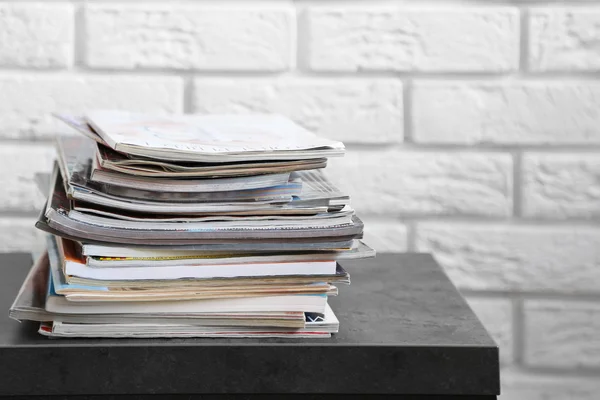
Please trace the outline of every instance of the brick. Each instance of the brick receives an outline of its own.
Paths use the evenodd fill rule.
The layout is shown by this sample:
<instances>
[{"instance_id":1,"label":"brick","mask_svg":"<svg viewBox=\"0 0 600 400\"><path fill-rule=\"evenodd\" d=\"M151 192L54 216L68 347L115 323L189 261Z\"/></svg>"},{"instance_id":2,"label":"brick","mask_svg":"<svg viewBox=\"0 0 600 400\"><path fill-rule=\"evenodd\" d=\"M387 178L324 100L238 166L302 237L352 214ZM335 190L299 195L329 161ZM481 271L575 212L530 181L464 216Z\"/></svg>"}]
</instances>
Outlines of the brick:
<instances>
[{"instance_id":1,"label":"brick","mask_svg":"<svg viewBox=\"0 0 600 400\"><path fill-rule=\"evenodd\" d=\"M525 154L523 161L523 215L530 217L553 218L569 218L573 217L588 218L600 217L600 154L591 154L580 153L576 154Z\"/></svg>"},{"instance_id":2,"label":"brick","mask_svg":"<svg viewBox=\"0 0 600 400\"><path fill-rule=\"evenodd\" d=\"M600 381L595 377L570 377L563 374L552 374L552 375L524 373L521 371L503 371L501 376L502 384L502 394L498 399L506 400L597 400L600 389Z\"/></svg>"},{"instance_id":3,"label":"brick","mask_svg":"<svg viewBox=\"0 0 600 400\"><path fill-rule=\"evenodd\" d=\"M0 66L8 67L43 68L58 68L70 66L73 60L73 40L74 10L72 4L52 3L54 4L34 3L21 4L9 2L0 4L0 25L1 29L0 40Z\"/></svg>"},{"instance_id":4,"label":"brick","mask_svg":"<svg viewBox=\"0 0 600 400\"><path fill-rule=\"evenodd\" d=\"M103 4L89 6L86 11L87 54L86 63L91 67L114 68L164 68L210 70L259 70L276 71L288 69L291 64L295 26L295 16L293 7L272 7L266 8L257 6L228 8L147 4L141 5Z\"/></svg>"},{"instance_id":5,"label":"brick","mask_svg":"<svg viewBox=\"0 0 600 400\"><path fill-rule=\"evenodd\" d=\"M391 252L398 253L407 251L407 227L398 221L388 220L383 221L376 218L365 217L360 215L361 220L365 223L364 234L364 242L371 247L378 253Z\"/></svg>"},{"instance_id":6,"label":"brick","mask_svg":"<svg viewBox=\"0 0 600 400\"><path fill-rule=\"evenodd\" d=\"M116 76L84 76L49 74L37 74L35 75L12 75L0 76L0 137L18 138L35 137L49 137L66 130L63 124L55 121L51 116L51 112L60 111L80 112L92 108L123 109L148 112L183 112L183 83L180 78L151 76L138 77Z\"/></svg>"},{"instance_id":7,"label":"brick","mask_svg":"<svg viewBox=\"0 0 600 400\"><path fill-rule=\"evenodd\" d=\"M2 217L0 220L0 253L19 252L30 252L32 248L38 248L41 246L42 236L34 226L35 220L31 218Z\"/></svg>"},{"instance_id":8,"label":"brick","mask_svg":"<svg viewBox=\"0 0 600 400\"><path fill-rule=\"evenodd\" d=\"M359 213L388 216L396 214L427 215L467 215L508 216L512 209L512 161L508 155L496 153L457 153L423 152L415 153L392 150L347 151L346 156L340 159L330 159L326 174L344 190L351 195L352 203Z\"/></svg>"},{"instance_id":9,"label":"brick","mask_svg":"<svg viewBox=\"0 0 600 400\"><path fill-rule=\"evenodd\" d=\"M527 365L540 367L577 368L600 368L600 303L587 302L531 300L525 303L525 345L524 360ZM600 280L596 280L596 286Z\"/></svg>"},{"instance_id":10,"label":"brick","mask_svg":"<svg viewBox=\"0 0 600 400\"><path fill-rule=\"evenodd\" d=\"M403 116L402 85L400 81L395 79L333 79L265 79L196 79L194 89L194 110L199 113L232 113L273 112L285 115L318 134L327 137L348 142L375 143L401 142L403 138Z\"/></svg>"},{"instance_id":11,"label":"brick","mask_svg":"<svg viewBox=\"0 0 600 400\"><path fill-rule=\"evenodd\" d=\"M600 7L595 7L562 8L535 8L530 11L529 38L529 68L534 71L600 71L600 54L597 49L600 42Z\"/></svg>"},{"instance_id":12,"label":"brick","mask_svg":"<svg viewBox=\"0 0 600 400\"><path fill-rule=\"evenodd\" d=\"M413 137L416 142L427 143L483 144L577 144L600 143L600 82L544 82L540 81L520 82L515 81L481 82L426 82L415 82L413 89Z\"/></svg>"},{"instance_id":13,"label":"brick","mask_svg":"<svg viewBox=\"0 0 600 400\"><path fill-rule=\"evenodd\" d=\"M468 297L467 299L470 306L485 327L496 342L499 347L501 364L510 364L513 360L513 319L512 304L509 299L497 298Z\"/></svg>"},{"instance_id":14,"label":"brick","mask_svg":"<svg viewBox=\"0 0 600 400\"><path fill-rule=\"evenodd\" d=\"M416 245L418 250L434 253L437 259L445 268L455 284L461 288L477 290L493 290L576 293L600 293L600 228L579 226L534 226L451 223L418 223L416 233Z\"/></svg>"},{"instance_id":15,"label":"brick","mask_svg":"<svg viewBox=\"0 0 600 400\"><path fill-rule=\"evenodd\" d=\"M39 211L43 205L47 193L43 193L38 189L34 179L35 173L51 173L54 157L54 150L51 146L16 144L2 144L0 148L0 171L4 171L0 175L0 207L0 211Z\"/></svg>"},{"instance_id":16,"label":"brick","mask_svg":"<svg viewBox=\"0 0 600 400\"><path fill-rule=\"evenodd\" d=\"M380 8L371 5L367 8L311 8L304 17L308 52L306 64L310 69L330 71L386 70L397 71L462 71L493 72L514 70L518 68L519 47L519 15L515 8L487 7L483 9L462 8L418 9Z\"/></svg>"}]
</instances>

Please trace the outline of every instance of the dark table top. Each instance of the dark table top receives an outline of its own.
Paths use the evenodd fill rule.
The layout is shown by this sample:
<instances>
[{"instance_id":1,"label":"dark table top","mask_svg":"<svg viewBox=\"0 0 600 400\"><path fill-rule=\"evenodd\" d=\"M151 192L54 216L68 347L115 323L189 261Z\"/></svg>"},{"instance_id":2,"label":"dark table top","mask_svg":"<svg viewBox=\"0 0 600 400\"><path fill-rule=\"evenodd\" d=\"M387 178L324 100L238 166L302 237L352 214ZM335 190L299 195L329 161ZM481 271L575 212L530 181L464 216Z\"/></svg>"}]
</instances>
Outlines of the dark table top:
<instances>
[{"instance_id":1,"label":"dark table top","mask_svg":"<svg viewBox=\"0 0 600 400\"><path fill-rule=\"evenodd\" d=\"M0 307L6 311L0 321L0 395L135 394L203 393L208 394L239 393L340 393L474 395L495 395L499 393L499 373L498 350L494 342L433 258L426 254L378 255L376 259L342 262L353 278L350 286L341 285L339 296L330 298L330 303L340 322L340 331L330 339L50 339L37 334L37 323L11 321L7 316L8 310L31 264L31 256L23 254L0 255Z\"/></svg>"}]
</instances>

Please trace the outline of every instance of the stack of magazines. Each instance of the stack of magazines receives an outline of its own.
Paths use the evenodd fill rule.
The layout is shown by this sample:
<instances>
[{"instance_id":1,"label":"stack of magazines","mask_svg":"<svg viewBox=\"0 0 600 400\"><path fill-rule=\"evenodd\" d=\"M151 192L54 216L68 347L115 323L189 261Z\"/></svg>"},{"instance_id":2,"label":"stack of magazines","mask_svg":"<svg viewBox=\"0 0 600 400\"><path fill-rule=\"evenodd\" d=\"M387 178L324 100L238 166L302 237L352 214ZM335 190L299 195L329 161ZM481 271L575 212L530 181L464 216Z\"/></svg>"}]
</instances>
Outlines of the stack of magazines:
<instances>
[{"instance_id":1,"label":"stack of magazines","mask_svg":"<svg viewBox=\"0 0 600 400\"><path fill-rule=\"evenodd\" d=\"M93 111L82 116L56 115L83 135L57 138L58 159L48 185L48 200L36 226L47 233L47 251L37 259L10 311L11 318L40 321L40 334L57 337L329 337L340 325L327 300L338 292L338 284L350 284L349 274L340 266L339 260L374 256L374 251L361 241L363 225L350 206L349 197L337 189L321 172L330 157L344 155L344 144L319 137L281 116L263 115L152 116L116 111Z\"/></svg>"}]
</instances>

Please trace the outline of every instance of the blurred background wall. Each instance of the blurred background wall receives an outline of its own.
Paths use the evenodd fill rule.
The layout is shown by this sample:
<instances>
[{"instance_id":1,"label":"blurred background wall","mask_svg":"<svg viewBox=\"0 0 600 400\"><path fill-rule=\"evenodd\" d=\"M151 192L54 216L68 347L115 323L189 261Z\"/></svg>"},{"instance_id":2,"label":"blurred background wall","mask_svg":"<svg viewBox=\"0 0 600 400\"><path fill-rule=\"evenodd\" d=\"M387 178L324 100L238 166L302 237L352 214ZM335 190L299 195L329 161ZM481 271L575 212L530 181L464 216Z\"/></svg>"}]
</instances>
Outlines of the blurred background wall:
<instances>
[{"instance_id":1,"label":"blurred background wall","mask_svg":"<svg viewBox=\"0 0 600 400\"><path fill-rule=\"evenodd\" d=\"M380 252L427 251L435 255L501 346L505 399L597 399L600 388L600 72L600 8L595 1L429 1L300 0L296 1L74 1L0 1L0 252L31 249L36 236L32 225L41 201L32 178L36 171L49 171L53 157L52 136L67 131L48 116L55 110L83 111L87 108L121 108L151 112L217 113L278 112L323 135L346 142L348 157L330 162L329 174L353 196L355 207L366 222L368 242Z\"/></svg>"}]
</instances>

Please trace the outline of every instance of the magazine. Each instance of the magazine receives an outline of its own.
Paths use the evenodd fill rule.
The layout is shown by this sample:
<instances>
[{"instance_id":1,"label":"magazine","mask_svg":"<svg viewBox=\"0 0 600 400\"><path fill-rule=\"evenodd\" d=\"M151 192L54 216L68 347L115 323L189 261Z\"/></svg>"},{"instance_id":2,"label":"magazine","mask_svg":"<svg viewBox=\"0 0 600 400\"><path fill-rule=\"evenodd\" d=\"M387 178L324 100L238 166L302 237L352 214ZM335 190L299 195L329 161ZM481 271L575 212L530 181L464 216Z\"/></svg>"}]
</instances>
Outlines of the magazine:
<instances>
[{"instance_id":1,"label":"magazine","mask_svg":"<svg viewBox=\"0 0 600 400\"><path fill-rule=\"evenodd\" d=\"M108 180L99 176L101 174L109 174L113 171L126 174L150 177L165 177L169 178L196 177L212 178L289 172L325 168L327 164L327 158L303 160L279 161L281 160L252 162L218 163L179 163L132 157L115 151L98 143L95 157L99 168L91 170L92 176L96 176L96 180ZM82 141L86 138L77 138Z\"/></svg>"},{"instance_id":2,"label":"magazine","mask_svg":"<svg viewBox=\"0 0 600 400\"><path fill-rule=\"evenodd\" d=\"M133 266L170 266L195 265L199 263L208 264L242 263L269 262L310 261L324 259L342 260L375 257L375 251L359 240L355 240L355 245L351 249L335 251L291 252L282 253L272 252L198 252L170 252L164 251L158 254L149 252L135 256L128 255L112 256L101 255L85 256L87 265L100 268L110 266L128 267Z\"/></svg>"},{"instance_id":3,"label":"magazine","mask_svg":"<svg viewBox=\"0 0 600 400\"><path fill-rule=\"evenodd\" d=\"M55 313L46 311L45 306L48 294L55 292L53 282L49 277L49 256L45 253L36 259L9 311L9 317L18 321L29 320L41 322L58 320L64 322L80 324L85 323L107 323L111 324L126 323L178 324L216 326L250 326L302 328L305 326L305 312L255 312L233 313L211 313L131 314L127 313L97 314L92 315ZM312 319L321 315L310 313L308 318Z\"/></svg>"},{"instance_id":4,"label":"magazine","mask_svg":"<svg viewBox=\"0 0 600 400\"><path fill-rule=\"evenodd\" d=\"M81 244L81 254L89 256L139 257L148 256L160 256L176 254L219 253L227 252L230 253L238 253L242 252L249 253L278 252L276 253L300 252L337 251L348 250L354 247L354 240L347 241L325 242L312 243L308 242L290 243L285 242L241 243L232 244L188 245L155 246L141 245L100 244L87 241Z\"/></svg>"},{"instance_id":5,"label":"magazine","mask_svg":"<svg viewBox=\"0 0 600 400\"><path fill-rule=\"evenodd\" d=\"M217 327L176 323L131 322L127 323L109 324L99 322L83 324L58 321L51 323L42 323L39 330L42 335L53 337L78 337L123 338L127 337L144 338L154 338L165 337L169 338L192 337L229 337L233 338L250 337L264 337L325 338L330 337L332 333L337 333L339 329L339 321L329 306L327 304L323 314L305 313L305 327L299 328L273 327L269 328L254 326L225 326Z\"/></svg>"},{"instance_id":6,"label":"magazine","mask_svg":"<svg viewBox=\"0 0 600 400\"><path fill-rule=\"evenodd\" d=\"M92 170L102 170L102 168L96 165L97 159L94 154L93 143L85 139L70 137L57 137L57 151L61 172L67 183L71 185L87 186L90 181L97 182L96 190L100 192L106 188L114 190L114 186L153 192L180 193L198 193L236 191L265 188L288 184L291 173L264 174L249 176L238 176L221 178L183 179L137 176L111 171L94 177ZM100 186L101 182L110 186Z\"/></svg>"},{"instance_id":7,"label":"magazine","mask_svg":"<svg viewBox=\"0 0 600 400\"><path fill-rule=\"evenodd\" d=\"M294 160L321 158L344 155L343 143L318 137L285 117L277 115L169 115L161 116L110 110L106 111L92 111L83 116L90 128L112 149L123 153L162 160L208 162L221 162L263 160Z\"/></svg>"},{"instance_id":8,"label":"magazine","mask_svg":"<svg viewBox=\"0 0 600 400\"><path fill-rule=\"evenodd\" d=\"M315 220L311 223L303 226L285 225L276 226L260 225L249 227L220 227L214 226L209 223L203 226L186 227L186 224L181 224L176 229L162 230L157 230L152 227L145 229L117 228L91 224L75 220L68 215L71 209L71 205L64 190L60 174L57 170L56 174L54 188L44 214L49 226L58 231L85 239L93 239L100 240L111 237L113 241L125 241L129 239L160 240L192 240L201 243L205 240L212 241L224 240L281 239L289 240L298 239L309 239L317 242L321 237L325 241L330 237L349 238L355 238L363 232L363 222L354 215L349 223L342 223L324 226L319 225L319 220Z\"/></svg>"}]
</instances>

